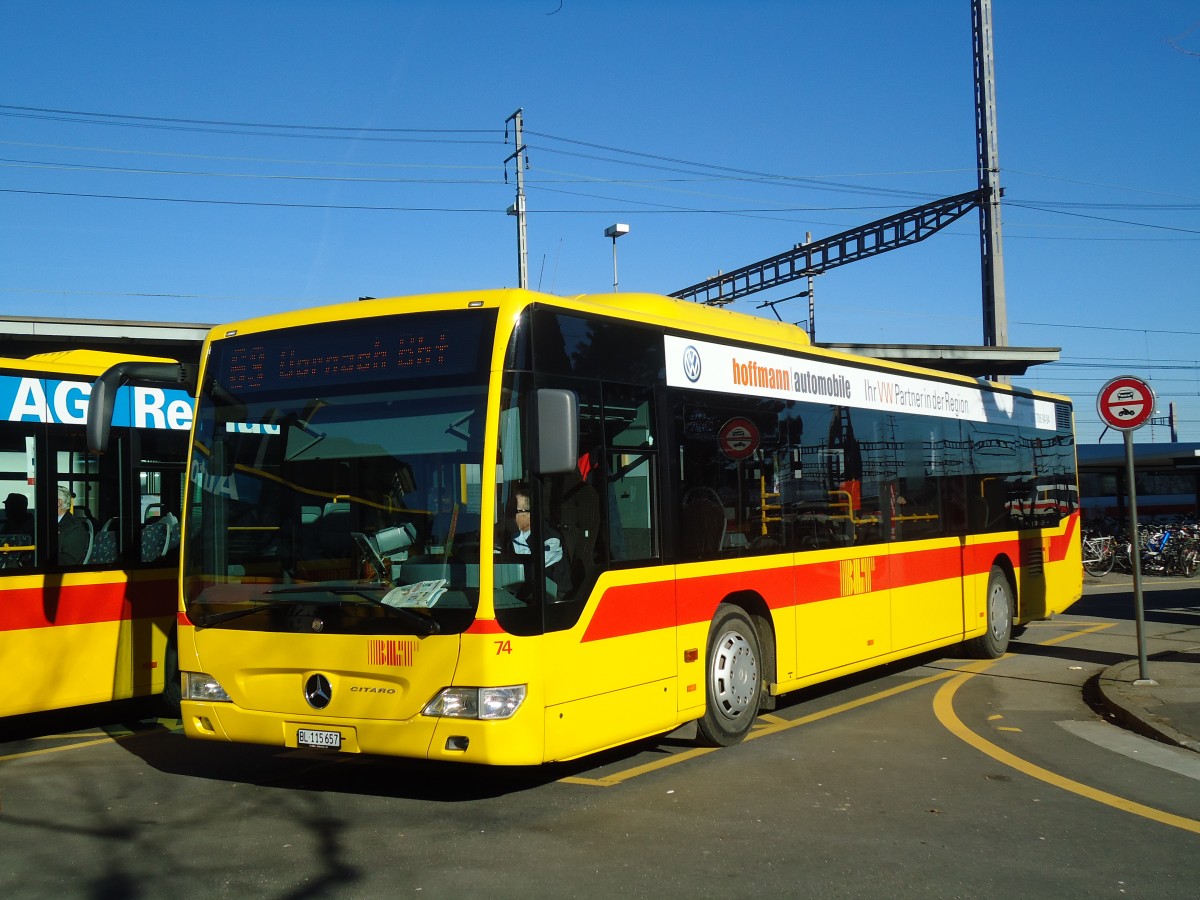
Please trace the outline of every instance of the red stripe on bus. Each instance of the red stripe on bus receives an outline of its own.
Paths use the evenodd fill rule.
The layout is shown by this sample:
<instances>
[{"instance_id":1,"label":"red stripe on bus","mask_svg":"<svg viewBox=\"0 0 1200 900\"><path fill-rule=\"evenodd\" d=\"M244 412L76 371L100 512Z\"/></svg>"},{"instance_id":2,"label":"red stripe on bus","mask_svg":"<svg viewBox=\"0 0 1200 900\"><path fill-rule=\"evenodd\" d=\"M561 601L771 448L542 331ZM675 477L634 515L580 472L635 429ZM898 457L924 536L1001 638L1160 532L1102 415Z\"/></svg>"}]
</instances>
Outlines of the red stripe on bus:
<instances>
[{"instance_id":1,"label":"red stripe on bus","mask_svg":"<svg viewBox=\"0 0 1200 900\"><path fill-rule=\"evenodd\" d=\"M679 600L679 624L690 624L711 619L717 604L725 597L740 591L751 591L760 594L772 609L792 605L795 570L790 567L775 568L712 576L702 576L681 579L677 585Z\"/></svg>"},{"instance_id":2,"label":"red stripe on bus","mask_svg":"<svg viewBox=\"0 0 1200 900\"><path fill-rule=\"evenodd\" d=\"M161 582L113 583L86 584L0 590L0 633L40 628L100 623L172 615L176 607L175 584L174 580Z\"/></svg>"},{"instance_id":3,"label":"red stripe on bus","mask_svg":"<svg viewBox=\"0 0 1200 900\"><path fill-rule=\"evenodd\" d=\"M1076 511L1067 518L1067 525L1062 535L1050 537L1051 551L1049 561L1063 561L1066 557L1080 519L1080 512Z\"/></svg>"},{"instance_id":4,"label":"red stripe on bus","mask_svg":"<svg viewBox=\"0 0 1200 900\"><path fill-rule=\"evenodd\" d=\"M676 591L686 597L687 581L668 581L619 586L608 589L599 599L596 610L582 638L585 642L672 627L676 625Z\"/></svg>"},{"instance_id":5,"label":"red stripe on bus","mask_svg":"<svg viewBox=\"0 0 1200 900\"><path fill-rule=\"evenodd\" d=\"M1040 532L1027 539L1009 539L966 547L954 546L889 553L884 545L865 546L862 556L764 569L759 569L608 588L598 600L596 610L581 640L585 642L614 638L676 626L710 621L718 604L738 591L759 594L771 609L831 600L845 595L844 578L870 578L870 591L896 589L989 572L998 555L1007 555L1018 569L1030 562L1033 554L1039 562L1045 547L1047 563L1065 560L1078 520L1078 512L1069 517L1063 534L1044 539Z\"/></svg>"},{"instance_id":6,"label":"red stripe on bus","mask_svg":"<svg viewBox=\"0 0 1200 900\"><path fill-rule=\"evenodd\" d=\"M466 631L467 634L498 634L505 633L504 630L495 619L476 619Z\"/></svg>"},{"instance_id":7,"label":"red stripe on bus","mask_svg":"<svg viewBox=\"0 0 1200 900\"><path fill-rule=\"evenodd\" d=\"M957 577L960 572L964 575L972 575L972 567L964 557L964 548L960 546L950 546L889 555L888 578L880 583L882 588L890 589L908 587L944 580L948 577ZM989 564L995 553L989 548Z\"/></svg>"}]
</instances>

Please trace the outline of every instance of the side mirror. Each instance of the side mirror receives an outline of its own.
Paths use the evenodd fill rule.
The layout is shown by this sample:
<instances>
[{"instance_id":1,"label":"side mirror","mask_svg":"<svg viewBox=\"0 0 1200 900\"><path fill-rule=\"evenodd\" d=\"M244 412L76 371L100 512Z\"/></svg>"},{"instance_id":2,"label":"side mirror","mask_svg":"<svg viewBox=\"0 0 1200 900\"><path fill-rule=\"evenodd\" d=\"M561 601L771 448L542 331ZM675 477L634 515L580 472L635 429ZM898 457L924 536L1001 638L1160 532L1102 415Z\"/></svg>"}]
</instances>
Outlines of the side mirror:
<instances>
[{"instance_id":1,"label":"side mirror","mask_svg":"<svg viewBox=\"0 0 1200 900\"><path fill-rule=\"evenodd\" d=\"M86 425L86 438L89 451L96 454L103 454L107 448L116 396L120 388L129 381L136 381L169 387L183 387L192 393L196 374L194 366L164 360L160 362L134 361L119 362L107 370L95 381L89 402Z\"/></svg>"},{"instance_id":2,"label":"side mirror","mask_svg":"<svg viewBox=\"0 0 1200 900\"><path fill-rule=\"evenodd\" d=\"M535 474L555 474L573 471L577 466L579 424L578 401L575 393L562 389L538 389L537 394L537 445L534 452Z\"/></svg>"}]
</instances>

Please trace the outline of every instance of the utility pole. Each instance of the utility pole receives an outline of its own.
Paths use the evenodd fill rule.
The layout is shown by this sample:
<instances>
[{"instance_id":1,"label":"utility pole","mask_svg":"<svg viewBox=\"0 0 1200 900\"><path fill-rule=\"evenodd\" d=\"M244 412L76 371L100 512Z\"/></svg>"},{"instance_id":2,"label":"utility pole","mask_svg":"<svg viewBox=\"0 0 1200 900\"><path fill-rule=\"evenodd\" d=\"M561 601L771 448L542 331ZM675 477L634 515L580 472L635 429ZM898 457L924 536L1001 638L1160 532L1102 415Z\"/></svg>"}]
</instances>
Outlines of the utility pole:
<instances>
[{"instance_id":1,"label":"utility pole","mask_svg":"<svg viewBox=\"0 0 1200 900\"><path fill-rule=\"evenodd\" d=\"M519 108L506 121L505 138L507 142L508 123L513 122L515 151L505 159L505 175L507 183L507 162L515 160L516 166L516 196L514 204L508 208L507 214L517 217L518 256L518 287L525 290L528 284L526 217L526 207L524 187L524 171L528 164L526 153L527 148L523 142L523 110Z\"/></svg>"},{"instance_id":2,"label":"utility pole","mask_svg":"<svg viewBox=\"0 0 1200 900\"><path fill-rule=\"evenodd\" d=\"M815 344L816 340L815 317L815 276L810 270L807 277L807 286L808 312L807 329L810 343ZM805 245L812 244L812 236L811 231L806 232Z\"/></svg>"},{"instance_id":3,"label":"utility pole","mask_svg":"<svg viewBox=\"0 0 1200 900\"><path fill-rule=\"evenodd\" d=\"M999 175L995 81L991 0L972 0L972 12L978 172L980 194L981 254L983 306L983 342L985 346L1009 346L1002 248L1000 202L1002 196Z\"/></svg>"}]
</instances>

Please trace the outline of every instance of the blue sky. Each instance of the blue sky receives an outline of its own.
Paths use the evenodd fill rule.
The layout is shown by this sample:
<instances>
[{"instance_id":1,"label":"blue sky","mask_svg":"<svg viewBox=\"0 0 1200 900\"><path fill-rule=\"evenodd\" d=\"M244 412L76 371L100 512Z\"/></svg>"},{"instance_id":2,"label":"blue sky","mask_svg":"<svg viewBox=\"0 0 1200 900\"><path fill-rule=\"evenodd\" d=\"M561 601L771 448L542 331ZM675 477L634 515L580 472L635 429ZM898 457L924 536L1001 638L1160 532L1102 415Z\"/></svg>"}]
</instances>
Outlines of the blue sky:
<instances>
[{"instance_id":1,"label":"blue sky","mask_svg":"<svg viewBox=\"0 0 1200 900\"><path fill-rule=\"evenodd\" d=\"M517 280L515 219L504 215L516 189L504 119L521 107L526 131L530 287L563 294L612 290L612 248L604 227L622 221L632 229L617 245L621 289L667 292L853 226L976 186L970 0L734 2L536 0L432 2L393 0L87 3L7 0L0 7L0 314L213 323L370 295L512 286ZM1062 363L1035 368L1025 383L1075 397L1080 440L1097 440L1096 392L1109 377L1129 373L1152 380L1163 417L1173 401L1181 440L1200 441L1200 2L994 0L999 143L1010 344L1062 347ZM919 245L833 270L817 279L817 340L971 344L982 340L977 216L973 214ZM771 316L759 303L795 292L799 286L745 298L731 308ZM807 317L805 300L777 307L788 321ZM1147 427L1135 439L1166 441L1167 429Z\"/></svg>"}]
</instances>

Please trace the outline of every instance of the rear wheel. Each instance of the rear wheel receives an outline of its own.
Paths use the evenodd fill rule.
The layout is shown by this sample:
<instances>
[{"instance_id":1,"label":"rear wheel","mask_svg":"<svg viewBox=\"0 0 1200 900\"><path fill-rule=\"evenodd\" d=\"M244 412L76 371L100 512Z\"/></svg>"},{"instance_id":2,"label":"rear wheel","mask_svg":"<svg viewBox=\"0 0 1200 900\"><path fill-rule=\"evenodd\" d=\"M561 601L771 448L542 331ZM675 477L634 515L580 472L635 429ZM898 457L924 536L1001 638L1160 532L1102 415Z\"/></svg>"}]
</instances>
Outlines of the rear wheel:
<instances>
[{"instance_id":1,"label":"rear wheel","mask_svg":"<svg viewBox=\"0 0 1200 900\"><path fill-rule=\"evenodd\" d=\"M1115 561L1115 554L1110 546L1108 544L1098 551L1100 555L1098 558L1090 559L1084 562L1084 568L1087 573L1095 577L1102 577L1108 574L1113 569Z\"/></svg>"},{"instance_id":2,"label":"rear wheel","mask_svg":"<svg viewBox=\"0 0 1200 900\"><path fill-rule=\"evenodd\" d=\"M761 650L757 631L750 619L740 608L730 605L721 605L718 609L711 626L706 662L706 713L698 722L699 740L710 746L728 746L740 742L750 730L758 713L762 688Z\"/></svg>"},{"instance_id":3,"label":"rear wheel","mask_svg":"<svg viewBox=\"0 0 1200 900\"><path fill-rule=\"evenodd\" d=\"M1015 606L1012 588L1003 570L993 565L989 577L986 601L987 627L985 633L964 643L965 650L972 657L982 659L997 659L1005 653L1012 635Z\"/></svg>"}]
</instances>

